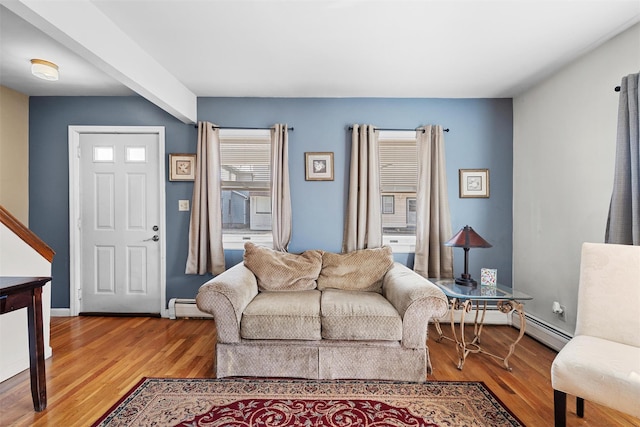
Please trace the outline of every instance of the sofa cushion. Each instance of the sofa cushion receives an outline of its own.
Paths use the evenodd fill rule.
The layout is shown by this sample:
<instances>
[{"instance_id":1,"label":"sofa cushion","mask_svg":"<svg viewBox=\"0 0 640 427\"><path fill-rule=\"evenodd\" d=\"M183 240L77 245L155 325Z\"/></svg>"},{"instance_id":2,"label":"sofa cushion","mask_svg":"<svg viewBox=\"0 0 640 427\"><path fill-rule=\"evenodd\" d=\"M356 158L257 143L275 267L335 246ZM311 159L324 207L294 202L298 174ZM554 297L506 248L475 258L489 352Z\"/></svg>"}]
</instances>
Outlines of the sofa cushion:
<instances>
[{"instance_id":1,"label":"sofa cushion","mask_svg":"<svg viewBox=\"0 0 640 427\"><path fill-rule=\"evenodd\" d=\"M321 303L322 329L322 338L333 340L377 340L398 341L402 340L402 319L392 304L381 295L373 292L351 291L329 289L322 292Z\"/></svg>"},{"instance_id":2,"label":"sofa cushion","mask_svg":"<svg viewBox=\"0 0 640 427\"><path fill-rule=\"evenodd\" d=\"M360 250L344 254L338 254L327 252L322 253L322 269L317 281L318 290L334 289L381 292L383 277L394 264L391 247L385 246L380 248Z\"/></svg>"},{"instance_id":3,"label":"sofa cushion","mask_svg":"<svg viewBox=\"0 0 640 427\"><path fill-rule=\"evenodd\" d=\"M241 321L240 334L243 339L267 339L321 340L320 303L320 291L314 290L300 291L261 292L248 304L243 313Z\"/></svg>"},{"instance_id":4,"label":"sofa cushion","mask_svg":"<svg viewBox=\"0 0 640 427\"><path fill-rule=\"evenodd\" d=\"M244 246L245 250L243 259L246 267L253 272L258 280L258 287L260 291L297 291L315 289L318 275L322 266L322 251L316 250L305 251L301 254L295 254L276 251L272 249L255 245L248 241Z\"/></svg>"}]
</instances>

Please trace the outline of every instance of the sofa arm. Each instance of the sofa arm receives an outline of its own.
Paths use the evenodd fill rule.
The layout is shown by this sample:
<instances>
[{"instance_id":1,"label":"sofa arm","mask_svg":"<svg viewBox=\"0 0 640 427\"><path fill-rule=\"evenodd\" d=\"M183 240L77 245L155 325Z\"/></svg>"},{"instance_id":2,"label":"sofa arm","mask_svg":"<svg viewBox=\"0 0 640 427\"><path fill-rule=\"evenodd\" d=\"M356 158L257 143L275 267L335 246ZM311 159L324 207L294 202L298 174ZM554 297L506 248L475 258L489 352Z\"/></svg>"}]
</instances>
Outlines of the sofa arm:
<instances>
[{"instance_id":1,"label":"sofa arm","mask_svg":"<svg viewBox=\"0 0 640 427\"><path fill-rule=\"evenodd\" d=\"M202 311L213 315L216 324L217 342L224 343L235 343L240 342L240 323L243 311L248 304L258 294L257 280L255 275L241 263L225 271L201 286L196 297L197 307Z\"/></svg>"},{"instance_id":2,"label":"sofa arm","mask_svg":"<svg viewBox=\"0 0 640 427\"><path fill-rule=\"evenodd\" d=\"M403 325L402 340L402 346L409 348L425 348L427 339L428 323L431 318L444 316L448 310L448 301L444 293L435 285L417 273L403 265L396 262L383 279L383 295L396 309L402 318Z\"/></svg>"}]
</instances>

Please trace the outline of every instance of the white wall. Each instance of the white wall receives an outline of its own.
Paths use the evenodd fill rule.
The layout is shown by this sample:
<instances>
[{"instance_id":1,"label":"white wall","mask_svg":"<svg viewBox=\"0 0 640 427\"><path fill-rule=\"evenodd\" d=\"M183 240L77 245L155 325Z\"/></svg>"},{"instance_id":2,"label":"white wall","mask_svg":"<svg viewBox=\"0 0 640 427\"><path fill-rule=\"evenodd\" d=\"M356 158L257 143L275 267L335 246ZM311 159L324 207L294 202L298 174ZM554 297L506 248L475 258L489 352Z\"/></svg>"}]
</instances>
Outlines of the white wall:
<instances>
[{"instance_id":1,"label":"white wall","mask_svg":"<svg viewBox=\"0 0 640 427\"><path fill-rule=\"evenodd\" d=\"M603 242L613 181L618 102L619 96L614 90L623 76L640 72L640 23L580 58L559 72L514 99L514 181L513 222L514 232L513 267L514 287L535 297L526 304L526 312L558 329L573 334L575 327L578 281L581 244L586 241ZM566 307L566 321L561 320L551 312L552 302L557 300Z\"/></svg>"},{"instance_id":2,"label":"white wall","mask_svg":"<svg viewBox=\"0 0 640 427\"><path fill-rule=\"evenodd\" d=\"M27 316L27 309L23 308L0 316L0 372L0 382L5 380L29 367ZM0 222L0 276L51 276L51 264L4 225ZM44 285L42 298L45 357L50 357L52 353L50 346L50 318L51 284Z\"/></svg>"}]
</instances>

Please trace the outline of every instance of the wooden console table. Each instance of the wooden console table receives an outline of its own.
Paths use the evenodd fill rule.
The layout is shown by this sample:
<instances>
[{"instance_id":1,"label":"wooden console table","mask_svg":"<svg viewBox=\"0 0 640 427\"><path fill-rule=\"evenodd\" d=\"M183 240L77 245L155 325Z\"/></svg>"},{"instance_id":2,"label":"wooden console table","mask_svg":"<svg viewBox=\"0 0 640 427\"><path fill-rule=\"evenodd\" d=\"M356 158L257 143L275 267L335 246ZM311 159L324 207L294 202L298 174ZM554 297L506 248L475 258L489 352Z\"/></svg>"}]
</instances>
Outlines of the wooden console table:
<instances>
[{"instance_id":1,"label":"wooden console table","mask_svg":"<svg viewBox=\"0 0 640 427\"><path fill-rule=\"evenodd\" d=\"M42 287L51 280L51 277L14 277L0 276L0 315L23 308L27 308L29 344L31 386L32 397L35 411L39 412L45 409L47 405L45 365L44 354L43 320L42 307Z\"/></svg>"}]
</instances>

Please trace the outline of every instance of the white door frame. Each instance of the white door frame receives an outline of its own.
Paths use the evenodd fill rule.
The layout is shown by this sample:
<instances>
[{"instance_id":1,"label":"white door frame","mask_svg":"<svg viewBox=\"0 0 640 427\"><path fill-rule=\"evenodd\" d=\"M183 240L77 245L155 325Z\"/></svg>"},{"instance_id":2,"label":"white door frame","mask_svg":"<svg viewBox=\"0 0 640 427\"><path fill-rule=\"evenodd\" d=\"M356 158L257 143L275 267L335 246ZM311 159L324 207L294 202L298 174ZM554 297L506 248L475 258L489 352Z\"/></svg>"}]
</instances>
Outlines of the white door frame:
<instances>
[{"instance_id":1,"label":"white door frame","mask_svg":"<svg viewBox=\"0 0 640 427\"><path fill-rule=\"evenodd\" d=\"M158 134L158 177L160 229L166 237L165 169L165 127L153 126L68 126L69 160L69 191L70 273L69 277L70 285L70 304L69 315L77 316L80 309L80 300L82 293L81 267L80 218L80 185L79 181L80 173L80 138L82 134L103 133ZM166 238L162 238L159 243L160 247L160 312L163 317L168 317L168 310L166 306Z\"/></svg>"}]
</instances>

